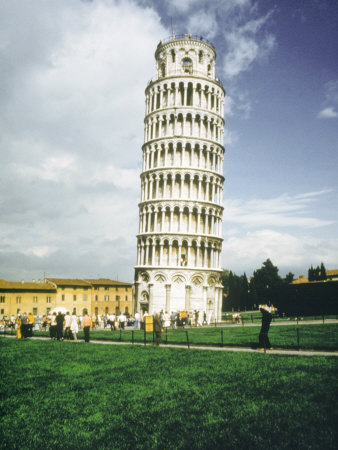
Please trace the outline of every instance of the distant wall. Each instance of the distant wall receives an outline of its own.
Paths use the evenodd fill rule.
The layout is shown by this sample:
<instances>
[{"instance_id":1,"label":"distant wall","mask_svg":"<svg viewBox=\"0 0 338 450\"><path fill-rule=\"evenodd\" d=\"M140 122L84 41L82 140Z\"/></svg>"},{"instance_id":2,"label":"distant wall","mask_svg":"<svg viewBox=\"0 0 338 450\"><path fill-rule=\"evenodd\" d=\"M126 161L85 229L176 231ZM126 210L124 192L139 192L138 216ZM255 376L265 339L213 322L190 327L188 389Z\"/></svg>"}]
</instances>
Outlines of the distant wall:
<instances>
[{"instance_id":1,"label":"distant wall","mask_svg":"<svg viewBox=\"0 0 338 450\"><path fill-rule=\"evenodd\" d=\"M288 315L307 315L338 314L338 281L333 281L331 282L326 282L308 283L285 286L276 299L276 305L280 313L284 312Z\"/></svg>"}]
</instances>

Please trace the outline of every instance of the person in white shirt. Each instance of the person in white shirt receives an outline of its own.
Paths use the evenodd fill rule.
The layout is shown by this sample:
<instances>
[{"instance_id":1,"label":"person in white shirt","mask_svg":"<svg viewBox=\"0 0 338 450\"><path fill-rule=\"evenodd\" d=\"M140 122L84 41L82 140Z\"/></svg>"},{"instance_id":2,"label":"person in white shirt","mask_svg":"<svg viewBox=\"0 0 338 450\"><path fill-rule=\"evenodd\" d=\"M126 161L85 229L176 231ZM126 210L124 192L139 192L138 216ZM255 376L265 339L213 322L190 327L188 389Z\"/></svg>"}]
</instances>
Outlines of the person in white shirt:
<instances>
[{"instance_id":1,"label":"person in white shirt","mask_svg":"<svg viewBox=\"0 0 338 450\"><path fill-rule=\"evenodd\" d=\"M136 312L135 315L135 322L134 327L135 329L139 329L140 325L140 313Z\"/></svg>"},{"instance_id":2,"label":"person in white shirt","mask_svg":"<svg viewBox=\"0 0 338 450\"><path fill-rule=\"evenodd\" d=\"M71 328L72 316L70 316L69 312L67 312L65 318L65 324L64 322L65 330L65 339L70 340L71 338Z\"/></svg>"},{"instance_id":3,"label":"person in white shirt","mask_svg":"<svg viewBox=\"0 0 338 450\"><path fill-rule=\"evenodd\" d=\"M125 313L121 313L121 315L119 317L120 328L123 329L125 328L125 323L127 319L125 315L123 314Z\"/></svg>"}]
</instances>

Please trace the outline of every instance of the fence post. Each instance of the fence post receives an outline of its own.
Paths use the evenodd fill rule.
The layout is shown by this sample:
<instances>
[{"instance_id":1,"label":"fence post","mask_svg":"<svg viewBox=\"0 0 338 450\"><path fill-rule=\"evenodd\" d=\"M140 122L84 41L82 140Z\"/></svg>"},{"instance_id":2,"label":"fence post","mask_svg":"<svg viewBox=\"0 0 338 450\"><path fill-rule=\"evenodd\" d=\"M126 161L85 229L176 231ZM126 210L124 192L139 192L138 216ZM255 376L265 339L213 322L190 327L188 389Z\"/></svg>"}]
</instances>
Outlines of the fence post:
<instances>
[{"instance_id":1,"label":"fence post","mask_svg":"<svg viewBox=\"0 0 338 450\"><path fill-rule=\"evenodd\" d=\"M297 347L299 351L300 348L300 339L298 326L296 330L297 334Z\"/></svg>"},{"instance_id":2,"label":"fence post","mask_svg":"<svg viewBox=\"0 0 338 450\"><path fill-rule=\"evenodd\" d=\"M146 345L146 331L144 328L144 345Z\"/></svg>"},{"instance_id":3,"label":"fence post","mask_svg":"<svg viewBox=\"0 0 338 450\"><path fill-rule=\"evenodd\" d=\"M186 329L186 333L187 345L189 349L190 347L189 339L188 335L188 331Z\"/></svg>"},{"instance_id":4,"label":"fence post","mask_svg":"<svg viewBox=\"0 0 338 450\"><path fill-rule=\"evenodd\" d=\"M323 325L324 323L324 318L325 320L324 314L322 318L323 320Z\"/></svg>"},{"instance_id":5,"label":"fence post","mask_svg":"<svg viewBox=\"0 0 338 450\"><path fill-rule=\"evenodd\" d=\"M166 345L168 342L168 336L167 332L168 330L166 326L165 330L166 336Z\"/></svg>"},{"instance_id":6,"label":"fence post","mask_svg":"<svg viewBox=\"0 0 338 450\"><path fill-rule=\"evenodd\" d=\"M134 330L132 330L132 344L134 344Z\"/></svg>"},{"instance_id":7,"label":"fence post","mask_svg":"<svg viewBox=\"0 0 338 450\"><path fill-rule=\"evenodd\" d=\"M242 317L242 326L244 326L244 317Z\"/></svg>"},{"instance_id":8,"label":"fence post","mask_svg":"<svg viewBox=\"0 0 338 450\"><path fill-rule=\"evenodd\" d=\"M251 323L253 323L253 315L251 313Z\"/></svg>"},{"instance_id":9,"label":"fence post","mask_svg":"<svg viewBox=\"0 0 338 450\"><path fill-rule=\"evenodd\" d=\"M120 332L119 339L120 343L122 340L122 330L120 327Z\"/></svg>"},{"instance_id":10,"label":"fence post","mask_svg":"<svg viewBox=\"0 0 338 450\"><path fill-rule=\"evenodd\" d=\"M223 329L221 329L221 347L225 346L224 345L223 338Z\"/></svg>"}]
</instances>

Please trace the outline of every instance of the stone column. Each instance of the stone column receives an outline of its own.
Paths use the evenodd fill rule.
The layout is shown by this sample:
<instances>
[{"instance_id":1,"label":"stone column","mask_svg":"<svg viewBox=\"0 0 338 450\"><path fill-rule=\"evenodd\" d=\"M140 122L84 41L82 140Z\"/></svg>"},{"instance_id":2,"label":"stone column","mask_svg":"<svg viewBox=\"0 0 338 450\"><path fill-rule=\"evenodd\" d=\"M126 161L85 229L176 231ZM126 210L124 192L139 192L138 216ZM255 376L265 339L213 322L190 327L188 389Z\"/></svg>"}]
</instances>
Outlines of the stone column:
<instances>
[{"instance_id":1,"label":"stone column","mask_svg":"<svg viewBox=\"0 0 338 450\"><path fill-rule=\"evenodd\" d=\"M208 286L203 286L203 311L207 311L207 294Z\"/></svg>"},{"instance_id":2,"label":"stone column","mask_svg":"<svg viewBox=\"0 0 338 450\"><path fill-rule=\"evenodd\" d=\"M165 286L166 290L166 298L165 311L169 313L170 313L171 295L171 286L170 284L166 284Z\"/></svg>"},{"instance_id":3,"label":"stone column","mask_svg":"<svg viewBox=\"0 0 338 450\"><path fill-rule=\"evenodd\" d=\"M153 284L151 283L149 283L149 310L149 314L153 314Z\"/></svg>"},{"instance_id":4,"label":"stone column","mask_svg":"<svg viewBox=\"0 0 338 450\"><path fill-rule=\"evenodd\" d=\"M139 281L135 281L134 286L135 284L134 308L134 313L140 311L140 300L139 295L140 295L139 291L140 287L140 283Z\"/></svg>"},{"instance_id":5,"label":"stone column","mask_svg":"<svg viewBox=\"0 0 338 450\"><path fill-rule=\"evenodd\" d=\"M190 285L186 285L185 290L185 310L188 311L190 310L190 299L191 287Z\"/></svg>"}]
</instances>

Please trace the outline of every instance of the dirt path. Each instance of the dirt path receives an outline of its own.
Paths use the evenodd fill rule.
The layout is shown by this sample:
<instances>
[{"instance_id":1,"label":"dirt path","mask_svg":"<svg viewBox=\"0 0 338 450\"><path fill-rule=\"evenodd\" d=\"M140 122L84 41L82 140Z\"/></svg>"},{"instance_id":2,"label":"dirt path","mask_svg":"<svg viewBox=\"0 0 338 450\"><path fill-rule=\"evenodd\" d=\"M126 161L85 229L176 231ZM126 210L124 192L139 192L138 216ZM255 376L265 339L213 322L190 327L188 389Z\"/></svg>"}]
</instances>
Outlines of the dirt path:
<instances>
[{"instance_id":1,"label":"dirt path","mask_svg":"<svg viewBox=\"0 0 338 450\"><path fill-rule=\"evenodd\" d=\"M245 352L261 354L274 354L281 355L304 356L338 356L338 351L322 351L300 350L276 349L261 351L247 347L219 347L203 346L185 345L165 344L161 344L160 347L165 348L173 348L191 350L189 349L204 351L214 351L237 352ZM144 343L140 342L136 342L133 344L129 342L109 341L91 340L90 344L111 345L133 345L144 346ZM80 340L78 341L63 341L67 344L71 344L84 343ZM48 340L48 338L38 337L32 337L28 339L39 340ZM16 338L15 336L5 335L0 336L0 337L9 338ZM146 346L154 346L154 344L148 342Z\"/></svg>"}]
</instances>

